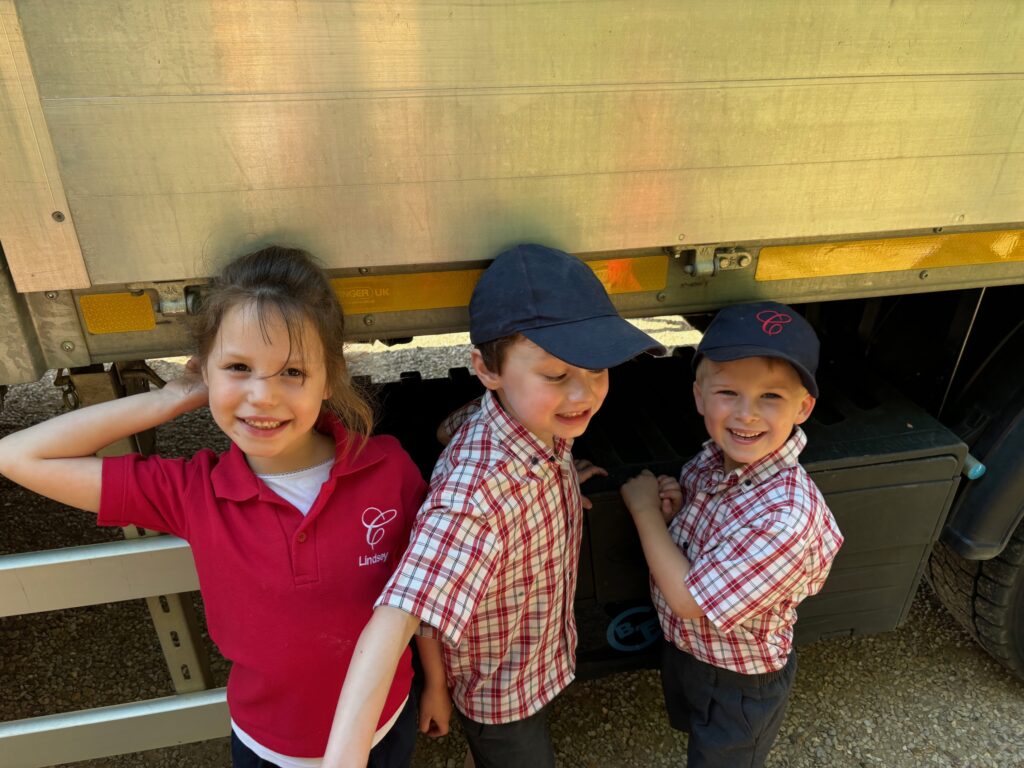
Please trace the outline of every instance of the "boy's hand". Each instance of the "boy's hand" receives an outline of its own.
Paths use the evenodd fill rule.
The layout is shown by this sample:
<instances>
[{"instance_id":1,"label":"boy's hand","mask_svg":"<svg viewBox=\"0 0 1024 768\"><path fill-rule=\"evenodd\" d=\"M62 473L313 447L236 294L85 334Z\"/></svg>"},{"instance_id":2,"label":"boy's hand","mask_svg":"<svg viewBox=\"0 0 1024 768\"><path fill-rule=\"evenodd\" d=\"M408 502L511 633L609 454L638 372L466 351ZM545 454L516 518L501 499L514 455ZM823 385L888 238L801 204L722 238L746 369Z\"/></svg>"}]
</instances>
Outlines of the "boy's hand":
<instances>
[{"instance_id":1,"label":"boy's hand","mask_svg":"<svg viewBox=\"0 0 1024 768\"><path fill-rule=\"evenodd\" d=\"M676 478L666 475L660 475L657 477L659 488L659 494L661 501L661 512L666 524L670 523L682 508L683 500L683 495L681 486Z\"/></svg>"},{"instance_id":2,"label":"boy's hand","mask_svg":"<svg viewBox=\"0 0 1024 768\"><path fill-rule=\"evenodd\" d=\"M167 383L161 390L165 395L173 397L181 413L189 412L208 404L209 398L208 388L203 380L201 366L197 357L193 357L186 363L183 375Z\"/></svg>"},{"instance_id":3,"label":"boy's hand","mask_svg":"<svg viewBox=\"0 0 1024 768\"><path fill-rule=\"evenodd\" d=\"M650 471L645 469L640 474L629 480L621 487L620 492L629 512L634 519L647 514L654 514L663 517L661 491L658 478Z\"/></svg>"},{"instance_id":4,"label":"boy's hand","mask_svg":"<svg viewBox=\"0 0 1024 768\"><path fill-rule=\"evenodd\" d=\"M448 733L452 708L451 698L445 685L427 685L420 698L419 715L419 731L431 738L438 738Z\"/></svg>"},{"instance_id":5,"label":"boy's hand","mask_svg":"<svg viewBox=\"0 0 1024 768\"><path fill-rule=\"evenodd\" d=\"M582 459L578 459L574 461L580 485L595 476L607 476L608 474L604 468L596 466L588 460ZM581 494L581 500L583 509L588 510L592 509L593 505L589 498Z\"/></svg>"}]
</instances>

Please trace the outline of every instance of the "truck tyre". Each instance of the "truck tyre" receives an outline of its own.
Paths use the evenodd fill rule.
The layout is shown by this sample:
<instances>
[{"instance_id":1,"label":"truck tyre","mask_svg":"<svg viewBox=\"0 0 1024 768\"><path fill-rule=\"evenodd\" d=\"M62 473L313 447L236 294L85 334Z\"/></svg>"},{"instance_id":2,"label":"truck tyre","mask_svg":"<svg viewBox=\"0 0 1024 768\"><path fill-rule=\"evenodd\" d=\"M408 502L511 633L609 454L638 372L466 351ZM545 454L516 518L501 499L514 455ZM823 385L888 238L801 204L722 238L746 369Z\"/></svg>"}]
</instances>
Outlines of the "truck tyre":
<instances>
[{"instance_id":1,"label":"truck tyre","mask_svg":"<svg viewBox=\"0 0 1024 768\"><path fill-rule=\"evenodd\" d=\"M1024 678L1024 522L1017 528L1001 554L989 561L970 561L961 557L942 541L937 542L930 558L928 572L930 583L944 605L986 651L1019 677Z\"/></svg>"}]
</instances>

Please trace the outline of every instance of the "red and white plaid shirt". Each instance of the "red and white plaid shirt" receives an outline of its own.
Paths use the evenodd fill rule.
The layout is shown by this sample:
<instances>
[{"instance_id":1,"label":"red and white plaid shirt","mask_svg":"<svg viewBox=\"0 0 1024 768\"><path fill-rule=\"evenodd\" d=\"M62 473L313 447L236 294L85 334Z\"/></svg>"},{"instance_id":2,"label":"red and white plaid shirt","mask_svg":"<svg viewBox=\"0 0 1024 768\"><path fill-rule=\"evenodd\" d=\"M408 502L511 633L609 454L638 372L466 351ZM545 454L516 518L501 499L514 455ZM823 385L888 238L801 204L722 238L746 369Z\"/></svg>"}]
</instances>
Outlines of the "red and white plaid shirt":
<instances>
[{"instance_id":1,"label":"red and white plaid shirt","mask_svg":"<svg viewBox=\"0 0 1024 768\"><path fill-rule=\"evenodd\" d=\"M570 452L571 442L556 438L553 451L504 412L493 393L487 392L479 409L459 427L436 465L427 497L417 516L410 545L377 603L406 611L436 630L442 639L448 681L455 704L469 719L488 724L513 722L537 713L573 680L577 639L573 608L582 531L582 509L577 475Z\"/></svg>"},{"instance_id":2,"label":"red and white plaid shirt","mask_svg":"<svg viewBox=\"0 0 1024 768\"><path fill-rule=\"evenodd\" d=\"M722 450L709 439L701 453L683 467L680 478L685 506L668 527L670 535L692 564L685 583L706 616L695 620L680 619L673 614L660 590L652 583L652 596L666 639L704 662L747 675L782 669L790 655L797 604L821 589L843 538L821 494L797 460L807 440L799 426L785 444L774 453L754 463L725 474Z\"/></svg>"}]
</instances>

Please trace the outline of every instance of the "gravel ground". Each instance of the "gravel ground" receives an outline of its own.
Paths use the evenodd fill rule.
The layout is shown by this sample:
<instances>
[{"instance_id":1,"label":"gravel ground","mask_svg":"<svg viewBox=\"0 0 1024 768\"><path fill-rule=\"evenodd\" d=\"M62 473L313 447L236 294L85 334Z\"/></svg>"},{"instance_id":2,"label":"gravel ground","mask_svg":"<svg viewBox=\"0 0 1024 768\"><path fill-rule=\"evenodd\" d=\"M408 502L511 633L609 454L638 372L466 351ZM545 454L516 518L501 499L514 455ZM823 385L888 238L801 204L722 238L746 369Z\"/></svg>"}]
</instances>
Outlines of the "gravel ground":
<instances>
[{"instance_id":1,"label":"gravel ground","mask_svg":"<svg viewBox=\"0 0 1024 768\"><path fill-rule=\"evenodd\" d=\"M1024 683L1010 676L971 641L923 585L902 628L880 636L828 640L800 648L798 678L785 724L768 764L772 766L887 766L913 768L920 766L1024 766ZM173 694L143 601L0 619L0 721ZM556 702L551 723L561 767L612 768L685 765L686 738L666 726L657 674L646 669L573 684ZM0 497L5 523L0 529L0 555L115 539L117 533L97 528L89 515L48 503L0 479ZM444 375L448 368L464 365L468 357L463 336L417 340L418 349L356 345L349 351L354 372L383 380L403 370L421 369L425 377ZM229 765L226 738L204 743L77 763L87 767L178 766L212 767ZM48 378L37 384L12 387L0 420L1 435L59 412L61 397ZM158 430L158 444L165 455L189 455L203 445L223 446L223 440L204 412L187 416ZM421 740L414 763L415 768L461 768L464 747L459 734L434 742ZM696 334L672 320L655 320L644 326L670 344L693 343ZM224 685L228 665L213 652L214 682ZM157 363L161 375L173 375L177 362Z\"/></svg>"}]
</instances>

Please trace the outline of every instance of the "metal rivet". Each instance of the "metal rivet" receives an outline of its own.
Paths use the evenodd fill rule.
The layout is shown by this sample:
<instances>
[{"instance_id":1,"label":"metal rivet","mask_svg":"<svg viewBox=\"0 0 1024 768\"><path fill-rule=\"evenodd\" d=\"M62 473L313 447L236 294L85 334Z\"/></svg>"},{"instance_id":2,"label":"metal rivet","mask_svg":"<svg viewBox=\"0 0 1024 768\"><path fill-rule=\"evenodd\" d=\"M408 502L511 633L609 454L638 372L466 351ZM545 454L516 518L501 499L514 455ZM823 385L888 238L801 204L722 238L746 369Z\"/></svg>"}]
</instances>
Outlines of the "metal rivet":
<instances>
[{"instance_id":1,"label":"metal rivet","mask_svg":"<svg viewBox=\"0 0 1024 768\"><path fill-rule=\"evenodd\" d=\"M366 315L363 321L365 325L370 326L375 325L375 320L374 316L370 315Z\"/></svg>"},{"instance_id":2,"label":"metal rivet","mask_svg":"<svg viewBox=\"0 0 1024 768\"><path fill-rule=\"evenodd\" d=\"M738 262L741 267L746 267L751 263L751 258L748 254L744 254L739 257Z\"/></svg>"},{"instance_id":3,"label":"metal rivet","mask_svg":"<svg viewBox=\"0 0 1024 768\"><path fill-rule=\"evenodd\" d=\"M930 273L926 270L922 270L919 274L919 279L923 280L928 278Z\"/></svg>"},{"instance_id":4,"label":"metal rivet","mask_svg":"<svg viewBox=\"0 0 1024 768\"><path fill-rule=\"evenodd\" d=\"M51 215L53 219L57 222L63 222L65 219L65 214L60 211L54 211Z\"/></svg>"},{"instance_id":5,"label":"metal rivet","mask_svg":"<svg viewBox=\"0 0 1024 768\"><path fill-rule=\"evenodd\" d=\"M358 270L360 274L364 275L369 273L369 268L364 267L360 267Z\"/></svg>"},{"instance_id":6,"label":"metal rivet","mask_svg":"<svg viewBox=\"0 0 1024 768\"><path fill-rule=\"evenodd\" d=\"M656 295L656 300L660 302L664 302L665 301L667 297L665 293L661 292Z\"/></svg>"},{"instance_id":7,"label":"metal rivet","mask_svg":"<svg viewBox=\"0 0 1024 768\"><path fill-rule=\"evenodd\" d=\"M727 269L730 265L730 259L727 257L721 257L718 262L719 269Z\"/></svg>"},{"instance_id":8,"label":"metal rivet","mask_svg":"<svg viewBox=\"0 0 1024 768\"><path fill-rule=\"evenodd\" d=\"M943 228L941 227L934 227L932 231L937 234L942 232Z\"/></svg>"},{"instance_id":9,"label":"metal rivet","mask_svg":"<svg viewBox=\"0 0 1024 768\"><path fill-rule=\"evenodd\" d=\"M61 345L62 350L66 352L72 352L75 348L75 344L70 341L63 341Z\"/></svg>"},{"instance_id":10,"label":"metal rivet","mask_svg":"<svg viewBox=\"0 0 1024 768\"><path fill-rule=\"evenodd\" d=\"M686 237L685 233L681 233L680 235L679 233L678 240L681 242L685 241L685 237Z\"/></svg>"},{"instance_id":11,"label":"metal rivet","mask_svg":"<svg viewBox=\"0 0 1024 768\"><path fill-rule=\"evenodd\" d=\"M56 300L58 297L58 292L54 291L48 291L44 294L46 299L51 300Z\"/></svg>"}]
</instances>

